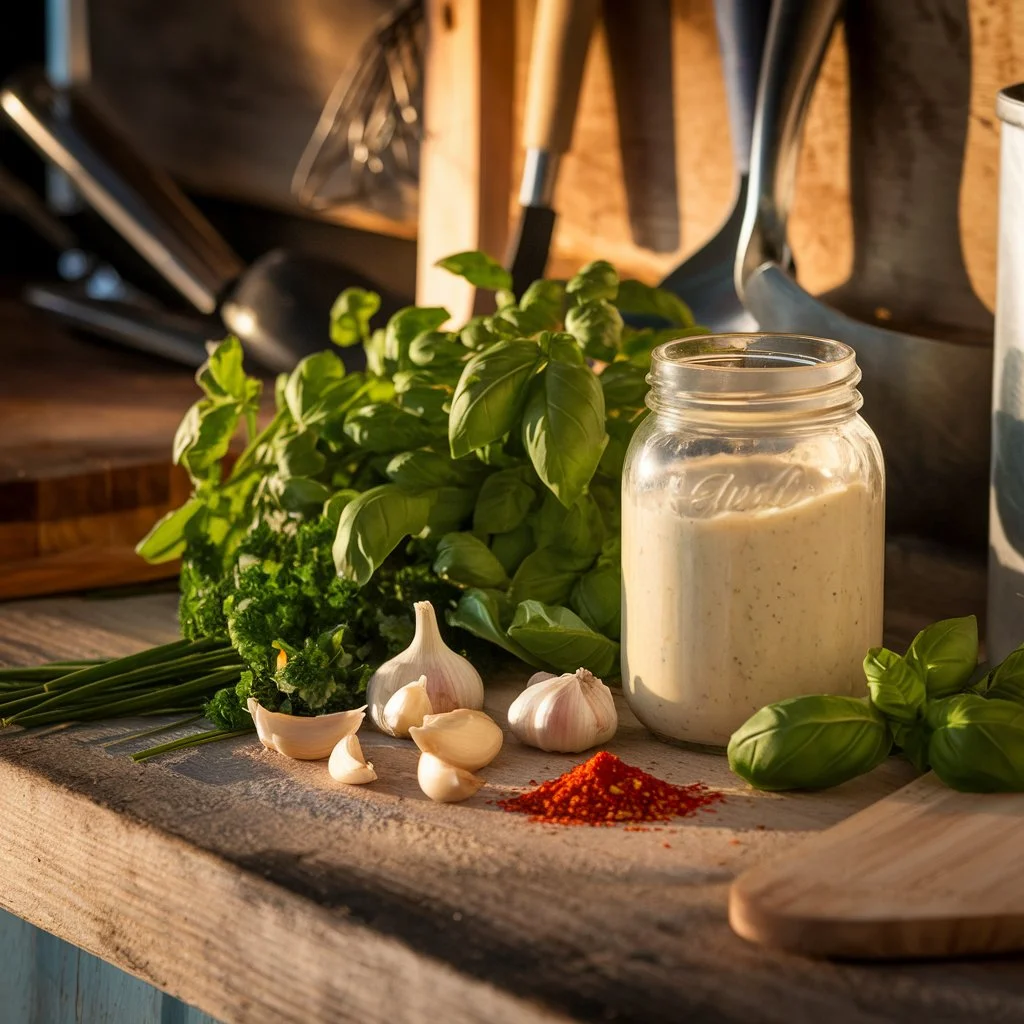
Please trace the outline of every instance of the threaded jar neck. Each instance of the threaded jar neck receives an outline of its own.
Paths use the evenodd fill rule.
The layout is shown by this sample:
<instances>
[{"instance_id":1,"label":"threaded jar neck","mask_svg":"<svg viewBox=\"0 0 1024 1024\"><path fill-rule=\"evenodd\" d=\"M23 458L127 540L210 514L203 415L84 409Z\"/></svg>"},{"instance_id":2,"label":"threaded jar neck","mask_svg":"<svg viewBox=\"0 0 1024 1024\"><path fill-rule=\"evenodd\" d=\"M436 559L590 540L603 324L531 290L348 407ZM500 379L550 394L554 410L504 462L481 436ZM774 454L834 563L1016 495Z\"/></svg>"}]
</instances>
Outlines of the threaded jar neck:
<instances>
[{"instance_id":1,"label":"threaded jar neck","mask_svg":"<svg viewBox=\"0 0 1024 1024\"><path fill-rule=\"evenodd\" d=\"M854 351L839 341L789 334L751 333L697 336L666 342L653 351L647 405L658 414L727 423L752 423L759 420L775 423L791 420L803 423L844 419L856 413L863 401L856 387L861 378Z\"/></svg>"}]
</instances>

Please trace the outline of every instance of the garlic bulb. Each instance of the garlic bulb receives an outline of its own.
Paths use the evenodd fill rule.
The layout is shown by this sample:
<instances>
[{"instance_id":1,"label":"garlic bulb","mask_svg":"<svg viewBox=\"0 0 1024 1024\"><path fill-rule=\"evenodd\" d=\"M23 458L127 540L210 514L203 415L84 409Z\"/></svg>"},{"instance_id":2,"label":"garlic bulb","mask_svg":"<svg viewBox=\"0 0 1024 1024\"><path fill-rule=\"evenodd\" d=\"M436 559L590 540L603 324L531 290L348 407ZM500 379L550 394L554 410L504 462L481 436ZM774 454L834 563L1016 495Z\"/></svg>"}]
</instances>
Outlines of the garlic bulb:
<instances>
[{"instance_id":1,"label":"garlic bulb","mask_svg":"<svg viewBox=\"0 0 1024 1024\"><path fill-rule=\"evenodd\" d=\"M423 752L419 757L417 776L421 790L432 800L439 802L459 802L472 796L485 784L483 780L467 771L447 763L432 754Z\"/></svg>"},{"instance_id":2,"label":"garlic bulb","mask_svg":"<svg viewBox=\"0 0 1024 1024\"><path fill-rule=\"evenodd\" d=\"M500 750L503 742L502 729L487 715L481 711L466 709L458 709L447 713L427 715L420 726L409 729L409 734L421 751L432 754L451 765L471 772L479 769L492 762Z\"/></svg>"},{"instance_id":3,"label":"garlic bulb","mask_svg":"<svg viewBox=\"0 0 1024 1024\"><path fill-rule=\"evenodd\" d=\"M375 781L377 777L372 764L365 760L357 735L353 733L340 740L331 753L328 764L328 772L338 782L353 785L363 784Z\"/></svg>"},{"instance_id":4,"label":"garlic bulb","mask_svg":"<svg viewBox=\"0 0 1024 1024\"><path fill-rule=\"evenodd\" d=\"M617 715L611 690L586 669L580 668L576 672L543 679L528 686L513 702L509 709L508 718L512 732L522 743L552 752L576 753L606 742L614 736L617 728Z\"/></svg>"},{"instance_id":5,"label":"garlic bulb","mask_svg":"<svg viewBox=\"0 0 1024 1024\"><path fill-rule=\"evenodd\" d=\"M407 649L380 667L369 680L367 695L370 716L375 725L383 731L388 732L383 716L384 707L399 688L421 676L426 676L426 689L433 712L442 713L461 708L480 709L483 705L483 683L479 674L467 660L449 649L442 640L432 605L425 601L414 603L416 626L414 639Z\"/></svg>"},{"instance_id":6,"label":"garlic bulb","mask_svg":"<svg viewBox=\"0 0 1024 1024\"><path fill-rule=\"evenodd\" d=\"M426 717L432 715L433 711L426 687L426 675L421 675L418 680L406 684L395 691L384 706L382 713L384 731L396 737L407 738L410 734L410 728L420 726Z\"/></svg>"}]
</instances>

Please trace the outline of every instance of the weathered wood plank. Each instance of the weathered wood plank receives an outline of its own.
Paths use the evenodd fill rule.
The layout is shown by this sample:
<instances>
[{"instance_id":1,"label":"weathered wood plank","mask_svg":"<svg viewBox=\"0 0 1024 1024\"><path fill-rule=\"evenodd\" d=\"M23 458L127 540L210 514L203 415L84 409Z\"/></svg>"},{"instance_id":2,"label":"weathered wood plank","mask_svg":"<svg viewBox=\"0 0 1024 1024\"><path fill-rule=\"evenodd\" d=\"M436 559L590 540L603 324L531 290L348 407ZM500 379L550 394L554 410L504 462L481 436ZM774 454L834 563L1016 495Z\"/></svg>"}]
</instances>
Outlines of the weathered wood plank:
<instances>
[{"instance_id":1,"label":"weathered wood plank","mask_svg":"<svg viewBox=\"0 0 1024 1024\"><path fill-rule=\"evenodd\" d=\"M393 1021L672 1020L902 1021L912 1019L1015 1019L1024 1014L1024 961L876 966L817 963L753 948L729 931L724 908L727 885L738 871L784 851L804 834L839 821L910 779L909 767L894 759L873 774L825 795L776 796L750 793L735 784L723 760L658 744L627 714L610 750L675 782L703 780L729 793L719 810L653 832L545 827L499 811L488 801L582 760L524 750L512 740L485 774L489 785L464 806L433 806L415 787L415 753L408 743L366 732L362 739L381 781L356 790L335 786L322 763L289 762L247 739L208 746L137 766L125 757L132 744L105 749L99 744L134 727L128 722L82 727L43 736L10 731L0 737L0 904L226 1021ZM48 618L61 643L143 643L141 632L173 628L173 598L112 604L125 635L90 637L86 602L54 601L0 608L0 660L23 648L36 615ZM507 684L490 686L487 706L500 719L515 690Z\"/></svg>"}]
</instances>

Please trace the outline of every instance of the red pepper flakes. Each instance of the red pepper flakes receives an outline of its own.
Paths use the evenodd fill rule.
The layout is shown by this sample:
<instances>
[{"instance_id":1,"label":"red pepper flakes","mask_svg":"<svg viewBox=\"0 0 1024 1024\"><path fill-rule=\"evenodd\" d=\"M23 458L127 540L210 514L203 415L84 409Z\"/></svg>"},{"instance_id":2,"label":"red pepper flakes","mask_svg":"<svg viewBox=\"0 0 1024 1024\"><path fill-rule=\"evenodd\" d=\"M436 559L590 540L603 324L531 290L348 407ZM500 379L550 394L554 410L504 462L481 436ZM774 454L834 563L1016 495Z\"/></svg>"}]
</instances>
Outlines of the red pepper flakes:
<instances>
[{"instance_id":1,"label":"red pepper flakes","mask_svg":"<svg viewBox=\"0 0 1024 1024\"><path fill-rule=\"evenodd\" d=\"M555 779L545 781L534 790L497 802L504 811L531 815L531 821L571 825L611 826L625 822L662 822L691 814L723 799L723 795L700 784L676 786L629 765L606 751L601 751L584 763ZM648 831L628 824L629 831Z\"/></svg>"}]
</instances>

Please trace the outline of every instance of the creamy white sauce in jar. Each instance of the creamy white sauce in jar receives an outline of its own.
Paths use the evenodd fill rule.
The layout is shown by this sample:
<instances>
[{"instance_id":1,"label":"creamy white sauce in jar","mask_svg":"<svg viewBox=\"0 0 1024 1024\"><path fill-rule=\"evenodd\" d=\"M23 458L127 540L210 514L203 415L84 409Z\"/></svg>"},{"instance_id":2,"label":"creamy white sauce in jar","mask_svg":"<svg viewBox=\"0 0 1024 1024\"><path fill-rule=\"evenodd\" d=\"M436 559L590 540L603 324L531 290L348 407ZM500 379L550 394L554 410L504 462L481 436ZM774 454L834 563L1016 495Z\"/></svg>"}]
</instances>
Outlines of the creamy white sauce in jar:
<instances>
[{"instance_id":1,"label":"creamy white sauce in jar","mask_svg":"<svg viewBox=\"0 0 1024 1024\"><path fill-rule=\"evenodd\" d=\"M884 545L884 491L860 481L845 480L817 468L763 457L720 455L688 461L672 485L624 492L622 514L623 629L622 640L623 684L631 709L656 735L696 746L725 747L732 732L762 706L794 695L819 693L861 696L867 692L861 663L868 648L881 643Z\"/></svg>"}]
</instances>

